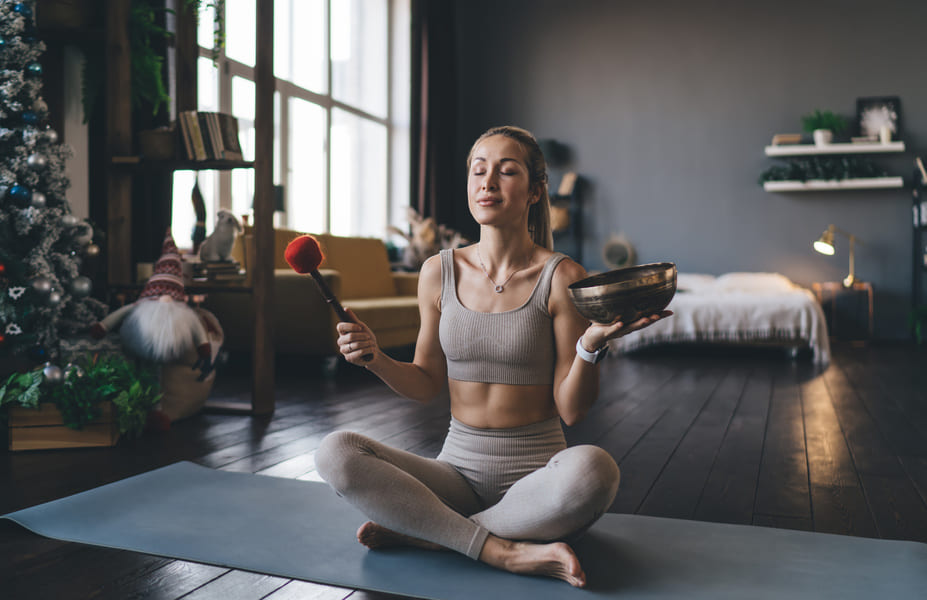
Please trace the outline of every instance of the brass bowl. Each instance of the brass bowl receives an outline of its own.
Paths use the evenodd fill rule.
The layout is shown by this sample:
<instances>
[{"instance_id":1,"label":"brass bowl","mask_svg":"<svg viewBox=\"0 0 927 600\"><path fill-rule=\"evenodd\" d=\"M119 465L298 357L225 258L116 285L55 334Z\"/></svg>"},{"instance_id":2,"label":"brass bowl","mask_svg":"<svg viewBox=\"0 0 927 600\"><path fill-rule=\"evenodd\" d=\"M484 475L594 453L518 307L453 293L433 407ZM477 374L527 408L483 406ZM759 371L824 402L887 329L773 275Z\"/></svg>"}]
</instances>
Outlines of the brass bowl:
<instances>
[{"instance_id":1,"label":"brass bowl","mask_svg":"<svg viewBox=\"0 0 927 600\"><path fill-rule=\"evenodd\" d=\"M579 312L590 321L607 324L619 319L625 324L631 323L642 317L661 312L670 303L676 291L677 277L677 269L674 263L664 262L641 265L614 270L577 281L569 286L573 302Z\"/></svg>"}]
</instances>

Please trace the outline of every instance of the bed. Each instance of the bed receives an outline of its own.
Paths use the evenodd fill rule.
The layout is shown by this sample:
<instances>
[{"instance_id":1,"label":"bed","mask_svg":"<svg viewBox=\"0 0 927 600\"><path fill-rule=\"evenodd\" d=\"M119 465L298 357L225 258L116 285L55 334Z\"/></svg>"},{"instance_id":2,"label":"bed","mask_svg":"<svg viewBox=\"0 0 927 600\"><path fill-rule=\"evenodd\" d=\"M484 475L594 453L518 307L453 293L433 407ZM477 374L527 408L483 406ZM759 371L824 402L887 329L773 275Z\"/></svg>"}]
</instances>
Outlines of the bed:
<instances>
[{"instance_id":1,"label":"bed","mask_svg":"<svg viewBox=\"0 0 927 600\"><path fill-rule=\"evenodd\" d=\"M668 307L675 315L644 329L613 341L613 349L623 353L660 345L696 343L780 346L792 349L794 354L804 346L811 349L815 363L826 366L830 358L830 347L826 322L822 308L810 291L795 284L779 273L728 273L720 276L680 273L677 280L677 293Z\"/></svg>"}]
</instances>

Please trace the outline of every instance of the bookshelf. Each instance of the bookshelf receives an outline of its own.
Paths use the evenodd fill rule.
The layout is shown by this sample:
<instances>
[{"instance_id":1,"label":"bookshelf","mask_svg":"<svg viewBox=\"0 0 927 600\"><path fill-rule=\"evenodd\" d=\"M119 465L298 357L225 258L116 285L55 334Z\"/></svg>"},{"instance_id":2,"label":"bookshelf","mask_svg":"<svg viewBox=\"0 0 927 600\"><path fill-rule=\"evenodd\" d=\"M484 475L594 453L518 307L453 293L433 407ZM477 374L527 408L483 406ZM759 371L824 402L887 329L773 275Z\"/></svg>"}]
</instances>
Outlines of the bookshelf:
<instances>
[{"instance_id":1,"label":"bookshelf","mask_svg":"<svg viewBox=\"0 0 927 600\"><path fill-rule=\"evenodd\" d=\"M106 64L104 146L107 252L107 284L116 287L129 285L135 280L132 253L132 184L136 177L185 169L205 170L212 169L253 168L255 173L254 226L256 257L252 279L254 343L253 358L252 396L250 406L234 407L253 415L269 414L274 411L274 350L272 324L269 315L273 300L273 103L273 2L257 2L255 13L256 62L255 67L255 118L256 161L122 161L122 157L131 157L133 137L130 97L126 89L131 81L128 30L130 0L109 0L105 5L104 33L106 48ZM196 110L197 49L196 40L196 16L191 7L176 6L175 67L176 112Z\"/></svg>"}]
</instances>

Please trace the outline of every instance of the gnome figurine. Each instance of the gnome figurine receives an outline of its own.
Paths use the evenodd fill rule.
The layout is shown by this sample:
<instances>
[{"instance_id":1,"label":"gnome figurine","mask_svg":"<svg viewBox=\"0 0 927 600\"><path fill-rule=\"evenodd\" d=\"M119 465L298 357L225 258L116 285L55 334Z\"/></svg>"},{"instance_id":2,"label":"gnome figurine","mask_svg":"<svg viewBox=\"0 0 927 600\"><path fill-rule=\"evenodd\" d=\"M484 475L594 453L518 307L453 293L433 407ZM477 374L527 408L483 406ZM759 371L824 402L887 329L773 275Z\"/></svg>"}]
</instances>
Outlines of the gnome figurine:
<instances>
[{"instance_id":1,"label":"gnome figurine","mask_svg":"<svg viewBox=\"0 0 927 600\"><path fill-rule=\"evenodd\" d=\"M198 359L192 368L201 370L200 379L205 378L213 368L211 347L206 328L198 313L187 304L182 275L181 257L169 228L163 241L162 254L153 267L153 272L136 302L119 308L91 327L91 336L101 338L109 331L118 327L124 348L139 358L161 363L168 363L178 360L192 348L196 349Z\"/></svg>"}]
</instances>

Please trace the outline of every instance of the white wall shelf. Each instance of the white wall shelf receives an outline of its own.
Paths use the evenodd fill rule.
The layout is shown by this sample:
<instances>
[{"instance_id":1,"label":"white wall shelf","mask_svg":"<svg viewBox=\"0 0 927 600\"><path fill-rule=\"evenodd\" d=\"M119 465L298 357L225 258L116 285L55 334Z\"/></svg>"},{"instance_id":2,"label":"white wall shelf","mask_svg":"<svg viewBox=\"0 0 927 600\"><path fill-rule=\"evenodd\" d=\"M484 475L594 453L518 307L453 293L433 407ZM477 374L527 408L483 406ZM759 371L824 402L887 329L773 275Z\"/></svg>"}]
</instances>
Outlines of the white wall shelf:
<instances>
[{"instance_id":1,"label":"white wall shelf","mask_svg":"<svg viewBox=\"0 0 927 600\"><path fill-rule=\"evenodd\" d=\"M834 190L870 189L895 189L903 187L903 177L880 177L837 180L810 180L805 182L797 181L768 181L763 183L764 191L773 192L811 191Z\"/></svg>"},{"instance_id":2,"label":"white wall shelf","mask_svg":"<svg viewBox=\"0 0 927 600\"><path fill-rule=\"evenodd\" d=\"M872 143L837 143L818 146L811 144L797 144L770 146L765 146L765 155L770 156L792 156L815 155L861 154L876 153L897 153L905 151L905 143L900 141L884 144L876 142Z\"/></svg>"}]
</instances>

